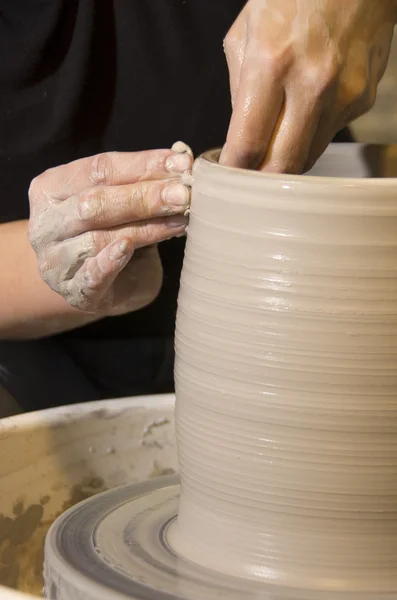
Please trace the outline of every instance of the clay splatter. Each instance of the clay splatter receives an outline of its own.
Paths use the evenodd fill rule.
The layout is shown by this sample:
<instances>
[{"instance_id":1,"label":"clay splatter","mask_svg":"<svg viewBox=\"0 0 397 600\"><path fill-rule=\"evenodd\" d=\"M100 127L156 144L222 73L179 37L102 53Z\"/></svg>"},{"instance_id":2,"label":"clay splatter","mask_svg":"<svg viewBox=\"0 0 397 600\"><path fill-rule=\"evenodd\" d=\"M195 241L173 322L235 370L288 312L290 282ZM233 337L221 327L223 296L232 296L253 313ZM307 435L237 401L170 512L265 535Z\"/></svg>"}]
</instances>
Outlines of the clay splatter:
<instances>
[{"instance_id":1,"label":"clay splatter","mask_svg":"<svg viewBox=\"0 0 397 600\"><path fill-rule=\"evenodd\" d=\"M152 470L149 476L150 478L154 478L167 475L171 475L175 473L174 469L170 468L164 468L158 461L154 460Z\"/></svg>"},{"instance_id":2,"label":"clay splatter","mask_svg":"<svg viewBox=\"0 0 397 600\"><path fill-rule=\"evenodd\" d=\"M144 438L148 436L152 433L154 429L165 425L168 425L170 422L168 418L160 418L153 421L144 427L143 436Z\"/></svg>"},{"instance_id":3,"label":"clay splatter","mask_svg":"<svg viewBox=\"0 0 397 600\"><path fill-rule=\"evenodd\" d=\"M8 517L0 514L0 585L38 596L43 596L43 579L44 547L45 537L53 521L65 511L80 502L106 490L104 482L100 477L85 477L80 484L73 486L70 491L68 500L64 502L61 510L50 519L43 519L44 507L51 499L49 495L43 496L38 504L33 504L25 508L22 500L15 504L13 508L13 517ZM149 477L153 478L174 473L173 469L164 467L157 461L153 461L153 466ZM167 424L169 420L163 420L162 424Z\"/></svg>"},{"instance_id":4,"label":"clay splatter","mask_svg":"<svg viewBox=\"0 0 397 600\"><path fill-rule=\"evenodd\" d=\"M64 502L62 510L50 519L43 519L44 510L43 506L49 503L50 496L43 496L38 504L32 504L25 508L23 501L18 501L13 508L13 517L6 517L0 513L0 584L24 592L42 596L43 578L42 574L44 558L44 545L45 537L53 521L66 510L78 503L100 492L105 491L104 481L98 477L85 477L81 484L76 485L71 488L68 500Z\"/></svg>"},{"instance_id":5,"label":"clay splatter","mask_svg":"<svg viewBox=\"0 0 397 600\"><path fill-rule=\"evenodd\" d=\"M161 430L161 428L170 424L169 418L159 418L149 423L144 427L143 434L142 445L161 449L164 447L164 441L156 438L156 432ZM159 435L161 436L161 432Z\"/></svg>"}]
</instances>

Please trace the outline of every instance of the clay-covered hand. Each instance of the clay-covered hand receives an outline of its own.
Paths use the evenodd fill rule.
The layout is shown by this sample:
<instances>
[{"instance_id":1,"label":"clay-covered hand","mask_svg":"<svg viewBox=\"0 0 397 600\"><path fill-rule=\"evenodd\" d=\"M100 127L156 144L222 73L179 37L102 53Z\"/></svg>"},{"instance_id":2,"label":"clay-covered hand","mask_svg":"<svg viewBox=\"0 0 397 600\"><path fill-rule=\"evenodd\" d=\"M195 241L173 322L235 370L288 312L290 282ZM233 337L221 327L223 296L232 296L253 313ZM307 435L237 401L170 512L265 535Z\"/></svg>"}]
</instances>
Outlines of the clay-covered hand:
<instances>
[{"instance_id":1,"label":"clay-covered hand","mask_svg":"<svg viewBox=\"0 0 397 600\"><path fill-rule=\"evenodd\" d=\"M298 173L311 167L323 152L338 130L371 108L375 99L378 84L386 68L396 18L397 6L396 0L249 0L225 39L225 50L229 68L233 113L225 147L220 162L230 165L276 172Z\"/></svg>"},{"instance_id":2,"label":"clay-covered hand","mask_svg":"<svg viewBox=\"0 0 397 600\"><path fill-rule=\"evenodd\" d=\"M162 268L156 245L159 242L183 234L188 223L184 214L189 204L190 190L183 182L182 174L191 169L193 159L189 147L177 142L171 150L160 150L130 153L108 153L86 158L46 171L33 180L29 191L30 207L29 240L37 255L40 274L44 281L76 308L102 316L126 313L146 305L156 297L162 284Z\"/></svg>"}]
</instances>

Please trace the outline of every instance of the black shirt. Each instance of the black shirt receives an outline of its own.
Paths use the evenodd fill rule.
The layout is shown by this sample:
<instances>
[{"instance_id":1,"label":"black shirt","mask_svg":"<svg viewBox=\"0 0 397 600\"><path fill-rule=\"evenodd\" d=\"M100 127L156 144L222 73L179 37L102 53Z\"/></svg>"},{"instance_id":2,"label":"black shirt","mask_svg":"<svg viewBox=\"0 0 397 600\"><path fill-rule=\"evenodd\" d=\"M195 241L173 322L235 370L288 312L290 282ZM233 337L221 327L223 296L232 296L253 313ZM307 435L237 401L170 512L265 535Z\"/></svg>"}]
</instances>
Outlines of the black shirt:
<instances>
[{"instance_id":1,"label":"black shirt","mask_svg":"<svg viewBox=\"0 0 397 600\"><path fill-rule=\"evenodd\" d=\"M86 156L109 150L130 151L169 147L180 138L191 146L195 154L223 144L231 112L228 74L221 42L246 1L242 0L0 0L0 222L29 218L27 191L32 178L48 168ZM106 319L67 334L85 337L168 336L173 334L179 279L185 240L177 239L160 245L164 269L164 286L158 299L145 309L120 317Z\"/></svg>"}]
</instances>

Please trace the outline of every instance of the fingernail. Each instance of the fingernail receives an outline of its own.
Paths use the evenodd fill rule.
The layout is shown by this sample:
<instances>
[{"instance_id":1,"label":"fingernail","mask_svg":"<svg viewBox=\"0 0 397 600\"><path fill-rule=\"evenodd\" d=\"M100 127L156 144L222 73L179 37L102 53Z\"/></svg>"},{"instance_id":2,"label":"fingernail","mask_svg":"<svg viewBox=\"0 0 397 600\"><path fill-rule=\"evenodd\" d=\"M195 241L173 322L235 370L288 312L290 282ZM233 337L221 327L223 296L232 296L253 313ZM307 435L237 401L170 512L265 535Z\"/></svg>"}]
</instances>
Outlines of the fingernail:
<instances>
[{"instance_id":1,"label":"fingernail","mask_svg":"<svg viewBox=\"0 0 397 600\"><path fill-rule=\"evenodd\" d=\"M168 206L183 207L187 207L189 203L190 192L188 187L180 183L168 185L162 189L161 193L161 197L164 203Z\"/></svg>"},{"instance_id":2,"label":"fingernail","mask_svg":"<svg viewBox=\"0 0 397 600\"><path fill-rule=\"evenodd\" d=\"M167 170L171 172L178 173L183 173L191 168L192 164L192 157L187 153L182 153L178 154L175 154L168 157L165 164Z\"/></svg>"},{"instance_id":3,"label":"fingernail","mask_svg":"<svg viewBox=\"0 0 397 600\"><path fill-rule=\"evenodd\" d=\"M193 157L193 153L191 149L188 145L181 141L178 141L173 144L171 149L175 152L180 153L186 153Z\"/></svg>"},{"instance_id":4,"label":"fingernail","mask_svg":"<svg viewBox=\"0 0 397 600\"><path fill-rule=\"evenodd\" d=\"M185 217L181 215L177 216L174 216L167 219L166 222L168 227L174 229L179 229L183 227L186 228L188 224L188 218Z\"/></svg>"},{"instance_id":5,"label":"fingernail","mask_svg":"<svg viewBox=\"0 0 397 600\"><path fill-rule=\"evenodd\" d=\"M109 253L108 255L110 260L114 261L119 260L124 257L128 254L128 243L125 239L120 242L116 242L113 246L110 247Z\"/></svg>"}]
</instances>

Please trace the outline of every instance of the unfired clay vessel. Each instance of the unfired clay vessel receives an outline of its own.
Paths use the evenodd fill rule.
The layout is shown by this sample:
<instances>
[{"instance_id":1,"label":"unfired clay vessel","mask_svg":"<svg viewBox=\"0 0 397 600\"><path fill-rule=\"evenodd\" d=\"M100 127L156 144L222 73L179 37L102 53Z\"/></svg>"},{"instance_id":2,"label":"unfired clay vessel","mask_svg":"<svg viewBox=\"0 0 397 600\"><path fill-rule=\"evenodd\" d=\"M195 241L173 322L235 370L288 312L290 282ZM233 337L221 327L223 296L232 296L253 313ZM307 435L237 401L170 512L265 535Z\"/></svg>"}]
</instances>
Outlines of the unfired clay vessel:
<instances>
[{"instance_id":1,"label":"unfired clay vessel","mask_svg":"<svg viewBox=\"0 0 397 600\"><path fill-rule=\"evenodd\" d=\"M279 585L324 590L397 592L397 179L377 177L396 175L396 149L347 145L330 147L311 174L300 176L265 175L218 166L216 152L208 153L196 162L188 239L180 293L176 338L177 437L181 478L180 515L169 533L169 542L178 554L203 566L246 578L264 578Z\"/></svg>"}]
</instances>

